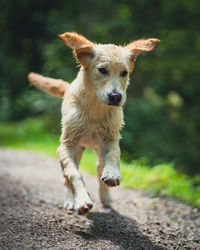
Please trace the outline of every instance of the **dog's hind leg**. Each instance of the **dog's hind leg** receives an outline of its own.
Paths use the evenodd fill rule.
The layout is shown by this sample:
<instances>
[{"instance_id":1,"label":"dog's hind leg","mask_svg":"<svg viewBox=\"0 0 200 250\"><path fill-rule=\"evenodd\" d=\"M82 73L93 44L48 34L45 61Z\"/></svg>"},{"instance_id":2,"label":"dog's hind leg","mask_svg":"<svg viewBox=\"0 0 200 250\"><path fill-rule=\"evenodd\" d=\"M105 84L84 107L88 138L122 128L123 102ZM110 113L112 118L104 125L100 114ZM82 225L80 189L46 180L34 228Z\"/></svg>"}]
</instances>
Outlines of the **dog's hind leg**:
<instances>
[{"instance_id":1,"label":"dog's hind leg","mask_svg":"<svg viewBox=\"0 0 200 250\"><path fill-rule=\"evenodd\" d=\"M108 187L101 181L101 178L104 166L104 160L102 156L102 153L97 151L98 156L98 160L96 164L97 166L98 175L99 185L99 192L100 200L104 207L110 207L111 205L111 200Z\"/></svg>"},{"instance_id":2,"label":"dog's hind leg","mask_svg":"<svg viewBox=\"0 0 200 250\"><path fill-rule=\"evenodd\" d=\"M80 173L78 170L78 164L81 156L80 147L78 150L73 148L71 148L62 143L61 142L60 148L59 146L58 152L62 169L64 177L66 178L66 181L71 189L72 193L74 197L75 204L75 208L78 212L78 214L85 214L91 209L93 205L91 200L86 190L84 182Z\"/></svg>"}]
</instances>

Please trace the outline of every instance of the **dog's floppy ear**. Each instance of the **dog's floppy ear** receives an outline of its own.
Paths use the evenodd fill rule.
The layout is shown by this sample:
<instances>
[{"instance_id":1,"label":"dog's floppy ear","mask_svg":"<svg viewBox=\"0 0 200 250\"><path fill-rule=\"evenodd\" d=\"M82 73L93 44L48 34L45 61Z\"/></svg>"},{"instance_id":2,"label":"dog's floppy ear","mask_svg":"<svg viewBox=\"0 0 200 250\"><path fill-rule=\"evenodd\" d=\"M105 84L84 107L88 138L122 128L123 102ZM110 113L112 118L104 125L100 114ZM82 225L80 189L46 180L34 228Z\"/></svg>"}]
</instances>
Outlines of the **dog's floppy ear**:
<instances>
[{"instance_id":1,"label":"dog's floppy ear","mask_svg":"<svg viewBox=\"0 0 200 250\"><path fill-rule=\"evenodd\" d=\"M74 52L75 55L77 60L81 65L86 66L89 64L90 59L94 56L93 47L91 46L84 46L78 49L75 49Z\"/></svg>"},{"instance_id":2,"label":"dog's floppy ear","mask_svg":"<svg viewBox=\"0 0 200 250\"><path fill-rule=\"evenodd\" d=\"M124 47L127 49L131 51L131 58L130 56L131 62L131 71L133 70L134 64L135 61L138 55L143 52L147 52L152 50L156 48L161 40L154 38L149 38L151 39L142 40L138 40L131 43Z\"/></svg>"},{"instance_id":3,"label":"dog's floppy ear","mask_svg":"<svg viewBox=\"0 0 200 250\"><path fill-rule=\"evenodd\" d=\"M83 36L73 32L66 32L63 34L58 35L58 36L62 41L64 44L70 47L74 50L74 53L79 63L84 66L88 66L87 65L89 61L93 56L94 54L93 48L94 44L84 37Z\"/></svg>"}]
</instances>

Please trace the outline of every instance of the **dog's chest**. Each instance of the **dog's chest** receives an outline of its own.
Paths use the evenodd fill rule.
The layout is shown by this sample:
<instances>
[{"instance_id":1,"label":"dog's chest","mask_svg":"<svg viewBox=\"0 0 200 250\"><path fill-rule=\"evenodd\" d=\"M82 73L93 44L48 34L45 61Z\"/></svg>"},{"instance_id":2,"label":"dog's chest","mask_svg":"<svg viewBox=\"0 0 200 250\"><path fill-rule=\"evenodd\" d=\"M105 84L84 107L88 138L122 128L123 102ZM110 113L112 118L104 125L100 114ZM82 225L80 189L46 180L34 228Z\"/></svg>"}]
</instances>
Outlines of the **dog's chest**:
<instances>
[{"instance_id":1,"label":"dog's chest","mask_svg":"<svg viewBox=\"0 0 200 250\"><path fill-rule=\"evenodd\" d=\"M100 135L97 131L93 132L88 132L81 137L79 142L79 146L85 147L91 150L97 150L102 147L102 139Z\"/></svg>"},{"instance_id":2,"label":"dog's chest","mask_svg":"<svg viewBox=\"0 0 200 250\"><path fill-rule=\"evenodd\" d=\"M114 126L111 119L110 118L109 122L104 120L105 121L99 120L89 120L91 121L85 123L83 127L83 132L79 140L79 146L82 146L87 148L91 150L96 149L94 150L98 150L102 148L103 144L107 142L108 141L112 141L120 138L119 129L120 126Z\"/></svg>"}]
</instances>

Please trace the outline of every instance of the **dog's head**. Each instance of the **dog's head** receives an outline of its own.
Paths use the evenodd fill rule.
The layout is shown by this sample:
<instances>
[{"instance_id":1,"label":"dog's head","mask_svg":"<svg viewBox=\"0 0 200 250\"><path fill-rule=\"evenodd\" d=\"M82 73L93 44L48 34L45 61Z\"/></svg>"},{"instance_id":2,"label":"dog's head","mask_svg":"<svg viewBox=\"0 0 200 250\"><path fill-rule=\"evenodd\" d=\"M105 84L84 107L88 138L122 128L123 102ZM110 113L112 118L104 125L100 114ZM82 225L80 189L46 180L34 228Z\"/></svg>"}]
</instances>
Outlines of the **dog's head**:
<instances>
[{"instance_id":1,"label":"dog's head","mask_svg":"<svg viewBox=\"0 0 200 250\"><path fill-rule=\"evenodd\" d=\"M66 32L66 33L59 35L60 39L64 42L64 44L72 48L79 63L85 70L89 78L92 83L98 97L100 101L107 105L117 106L121 106L124 104L126 97L126 90L129 83L129 75L133 70L135 61L137 57L140 53L150 51L154 49L158 44L161 41L155 38L135 41L125 46L118 46L111 44L101 45L103 44L96 44L91 42L84 37L75 33Z\"/></svg>"}]
</instances>

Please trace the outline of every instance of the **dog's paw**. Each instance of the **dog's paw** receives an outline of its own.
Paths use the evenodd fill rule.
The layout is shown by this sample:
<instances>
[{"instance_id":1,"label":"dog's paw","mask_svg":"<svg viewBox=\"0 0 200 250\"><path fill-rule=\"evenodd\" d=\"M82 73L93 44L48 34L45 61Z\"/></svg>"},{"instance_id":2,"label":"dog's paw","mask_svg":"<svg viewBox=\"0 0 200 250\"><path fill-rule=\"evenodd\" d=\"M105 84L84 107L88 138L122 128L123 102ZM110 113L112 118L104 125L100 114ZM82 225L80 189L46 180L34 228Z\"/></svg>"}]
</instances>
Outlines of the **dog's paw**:
<instances>
[{"instance_id":1,"label":"dog's paw","mask_svg":"<svg viewBox=\"0 0 200 250\"><path fill-rule=\"evenodd\" d=\"M111 171L105 170L102 175L101 180L102 181L108 186L112 187L116 186L120 184L121 176L120 178L120 173L116 172L116 173Z\"/></svg>"},{"instance_id":2,"label":"dog's paw","mask_svg":"<svg viewBox=\"0 0 200 250\"><path fill-rule=\"evenodd\" d=\"M89 211L93 206L93 204L91 203L84 203L84 204L80 206L77 210L78 214L80 215L84 215L88 213Z\"/></svg>"},{"instance_id":3,"label":"dog's paw","mask_svg":"<svg viewBox=\"0 0 200 250\"><path fill-rule=\"evenodd\" d=\"M67 209L68 214L69 213L73 213L75 210L75 203L74 199L68 199L64 202L63 207L63 208Z\"/></svg>"},{"instance_id":4,"label":"dog's paw","mask_svg":"<svg viewBox=\"0 0 200 250\"><path fill-rule=\"evenodd\" d=\"M86 214L92 209L93 205L92 201L89 199L85 200L76 198L75 201L75 205L76 203L75 208L76 210L79 215L84 215Z\"/></svg>"}]
</instances>

